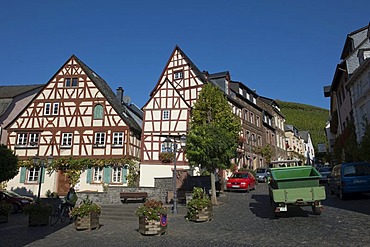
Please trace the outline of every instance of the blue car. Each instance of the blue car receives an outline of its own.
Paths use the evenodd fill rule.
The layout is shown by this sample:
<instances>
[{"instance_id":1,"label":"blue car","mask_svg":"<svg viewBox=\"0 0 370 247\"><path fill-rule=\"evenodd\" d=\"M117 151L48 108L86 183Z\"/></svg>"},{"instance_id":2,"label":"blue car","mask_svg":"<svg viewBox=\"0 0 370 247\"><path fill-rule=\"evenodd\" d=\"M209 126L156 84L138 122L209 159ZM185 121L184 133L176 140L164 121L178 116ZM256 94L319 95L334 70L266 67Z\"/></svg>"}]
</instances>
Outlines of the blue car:
<instances>
[{"instance_id":1,"label":"blue car","mask_svg":"<svg viewBox=\"0 0 370 247\"><path fill-rule=\"evenodd\" d=\"M338 165L334 167L330 176L329 175L328 184L329 190L331 195L337 194L343 201L348 195L358 193L370 193L370 163L364 162L355 162L353 163L345 163Z\"/></svg>"}]
</instances>

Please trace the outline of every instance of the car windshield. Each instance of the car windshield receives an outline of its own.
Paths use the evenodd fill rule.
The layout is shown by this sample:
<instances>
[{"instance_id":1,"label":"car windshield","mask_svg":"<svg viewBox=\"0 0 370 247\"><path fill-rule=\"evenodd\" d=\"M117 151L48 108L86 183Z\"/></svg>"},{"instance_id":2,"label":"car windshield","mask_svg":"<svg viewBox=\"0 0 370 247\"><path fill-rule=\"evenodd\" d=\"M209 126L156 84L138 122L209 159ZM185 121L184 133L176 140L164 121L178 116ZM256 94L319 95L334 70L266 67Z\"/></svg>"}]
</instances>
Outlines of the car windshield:
<instances>
[{"instance_id":1,"label":"car windshield","mask_svg":"<svg viewBox=\"0 0 370 247\"><path fill-rule=\"evenodd\" d=\"M12 191L3 191L5 195L6 193L8 196L15 197L19 197L21 196L16 193Z\"/></svg>"},{"instance_id":2,"label":"car windshield","mask_svg":"<svg viewBox=\"0 0 370 247\"><path fill-rule=\"evenodd\" d=\"M266 169L260 168L256 170L256 173L265 173L266 171Z\"/></svg>"},{"instance_id":3,"label":"car windshield","mask_svg":"<svg viewBox=\"0 0 370 247\"><path fill-rule=\"evenodd\" d=\"M231 178L248 178L248 174L246 173L237 173L233 174Z\"/></svg>"}]
</instances>

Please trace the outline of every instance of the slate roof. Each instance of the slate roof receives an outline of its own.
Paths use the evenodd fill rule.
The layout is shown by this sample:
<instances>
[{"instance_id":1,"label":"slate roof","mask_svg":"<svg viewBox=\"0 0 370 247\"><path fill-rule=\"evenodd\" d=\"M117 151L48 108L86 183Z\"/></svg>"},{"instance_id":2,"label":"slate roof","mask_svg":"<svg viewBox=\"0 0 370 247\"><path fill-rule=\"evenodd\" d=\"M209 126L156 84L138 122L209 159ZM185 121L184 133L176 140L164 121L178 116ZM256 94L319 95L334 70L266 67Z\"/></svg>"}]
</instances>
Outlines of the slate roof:
<instances>
[{"instance_id":1,"label":"slate roof","mask_svg":"<svg viewBox=\"0 0 370 247\"><path fill-rule=\"evenodd\" d=\"M0 86L0 116L2 116L8 108L13 101L15 97L16 97L34 90L38 89L38 92L45 85L43 84L36 84L34 85L28 85L8 86Z\"/></svg>"},{"instance_id":2,"label":"slate roof","mask_svg":"<svg viewBox=\"0 0 370 247\"><path fill-rule=\"evenodd\" d=\"M141 132L141 125L134 120L131 114L130 113L130 117L127 113L127 111L123 105L119 101L116 95L109 86L103 78L102 78L95 72L79 59L74 55L70 58L74 58L79 64L95 85L109 102L115 110L119 115L125 122L131 128L139 132Z\"/></svg>"}]
</instances>

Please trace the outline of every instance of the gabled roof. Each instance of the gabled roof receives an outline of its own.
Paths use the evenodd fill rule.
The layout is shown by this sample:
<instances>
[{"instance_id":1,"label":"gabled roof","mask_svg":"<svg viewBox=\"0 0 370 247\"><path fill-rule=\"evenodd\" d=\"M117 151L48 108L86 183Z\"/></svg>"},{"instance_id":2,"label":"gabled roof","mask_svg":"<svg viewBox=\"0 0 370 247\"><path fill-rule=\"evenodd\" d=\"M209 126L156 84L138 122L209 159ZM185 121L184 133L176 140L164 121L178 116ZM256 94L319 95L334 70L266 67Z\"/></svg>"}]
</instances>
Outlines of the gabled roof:
<instances>
[{"instance_id":1,"label":"gabled roof","mask_svg":"<svg viewBox=\"0 0 370 247\"><path fill-rule=\"evenodd\" d=\"M343 60L347 58L355 49L358 45L357 43L362 42L365 38L365 37L369 38L370 32L370 25L368 25L352 32L347 35L345 43L343 48L342 53L340 58ZM360 36L361 37L356 37L356 36ZM363 32L363 34L360 33ZM365 32L366 30L366 34Z\"/></svg>"},{"instance_id":2,"label":"gabled roof","mask_svg":"<svg viewBox=\"0 0 370 247\"><path fill-rule=\"evenodd\" d=\"M95 72L79 59L74 55L72 55L71 59L75 59L80 65L85 72L89 77L91 80L112 106L118 114L125 122L131 128L132 128L137 131L141 132L141 127L133 118L128 116L125 108L119 101L116 95L115 94L103 78L102 78Z\"/></svg>"},{"instance_id":3,"label":"gabled roof","mask_svg":"<svg viewBox=\"0 0 370 247\"><path fill-rule=\"evenodd\" d=\"M164 74L168 67L170 62L176 51L178 51L183 57L186 62L189 66L191 70L193 70L196 75L197 76L205 83L207 82L207 78L205 76L196 66L190 59L181 49L178 45L176 45L166 65L163 70L159 79L154 88L151 92L150 95L150 99L157 89L158 86L161 82L162 77L163 79Z\"/></svg>"},{"instance_id":4,"label":"gabled roof","mask_svg":"<svg viewBox=\"0 0 370 247\"><path fill-rule=\"evenodd\" d=\"M29 85L9 86L0 86L0 116L2 116L11 104L13 101L15 97L28 93L31 93L31 91L37 92L40 91L44 84L37 84L35 85Z\"/></svg>"}]
</instances>

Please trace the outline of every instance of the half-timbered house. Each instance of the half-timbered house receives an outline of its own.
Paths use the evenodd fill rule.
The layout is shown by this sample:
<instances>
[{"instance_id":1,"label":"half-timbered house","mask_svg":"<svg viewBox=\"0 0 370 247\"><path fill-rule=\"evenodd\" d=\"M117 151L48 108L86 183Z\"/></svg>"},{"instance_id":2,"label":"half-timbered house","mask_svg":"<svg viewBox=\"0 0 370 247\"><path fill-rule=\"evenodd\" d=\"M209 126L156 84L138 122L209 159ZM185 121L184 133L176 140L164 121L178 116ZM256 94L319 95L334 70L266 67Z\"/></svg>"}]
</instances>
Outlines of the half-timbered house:
<instances>
[{"instance_id":1,"label":"half-timbered house","mask_svg":"<svg viewBox=\"0 0 370 247\"><path fill-rule=\"evenodd\" d=\"M232 107L232 112L239 117L243 125L243 129L240 134L244 144L241 145L239 154L235 156L235 161L240 169L249 157L251 168L265 166L263 158L253 152L252 147L264 145L262 137L264 133L262 125L263 110L257 105L257 101L258 95L241 83L232 81L229 72L223 72L211 74L206 71L201 72L177 45L171 55L157 83L151 93L148 101L143 107L143 117L141 151L140 182L140 186L154 186L154 178L158 177L171 177L173 173L173 158L164 160L162 153L171 153L173 149L169 150L164 144L165 137L171 137L173 141L179 140L180 136L187 133L191 110L195 103L202 88L205 83L212 83L220 88L226 95L229 103ZM185 156L184 150L179 150L176 154L176 164L178 170L190 168Z\"/></svg>"},{"instance_id":2,"label":"half-timbered house","mask_svg":"<svg viewBox=\"0 0 370 247\"><path fill-rule=\"evenodd\" d=\"M106 81L73 54L67 61L44 86L27 106L6 128L8 132L8 138L7 145L14 151L20 160L26 160L36 156L44 160L51 156L54 160L63 157L71 157L75 159L84 158L104 160L126 157L138 159L140 154L140 142L142 118L142 113L140 109L124 100L122 88L118 88L117 95L111 90ZM45 169L21 167L18 175L7 184L10 189L23 188L35 194L38 189L39 178L43 177L42 196L48 190L62 195L67 192L69 185L62 171L55 172L51 175L39 174ZM119 166L107 163L103 166L91 167L83 172L75 189L99 191L103 190L102 184L117 185L127 185L127 166L120 164Z\"/></svg>"}]
</instances>

